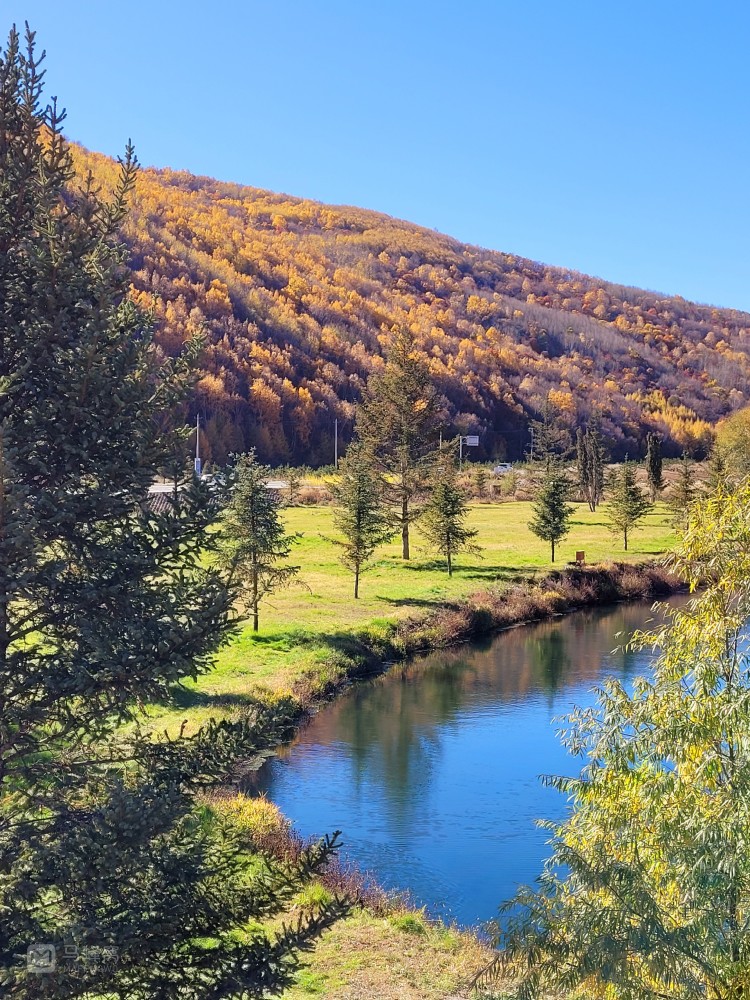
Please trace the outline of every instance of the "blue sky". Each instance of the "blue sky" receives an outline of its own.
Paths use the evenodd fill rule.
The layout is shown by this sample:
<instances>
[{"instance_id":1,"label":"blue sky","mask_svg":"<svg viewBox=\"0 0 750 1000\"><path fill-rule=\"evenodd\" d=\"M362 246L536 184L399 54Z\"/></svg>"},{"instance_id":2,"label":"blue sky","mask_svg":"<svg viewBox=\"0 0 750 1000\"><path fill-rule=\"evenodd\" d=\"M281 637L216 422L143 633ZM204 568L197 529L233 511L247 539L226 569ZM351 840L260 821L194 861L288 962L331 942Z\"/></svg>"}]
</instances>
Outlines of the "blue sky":
<instances>
[{"instance_id":1,"label":"blue sky","mask_svg":"<svg viewBox=\"0 0 750 1000\"><path fill-rule=\"evenodd\" d=\"M705 302L750 309L750 6L741 2L538 0L534 3L476 0L448 3L336 0L212 0L132 0L125 6L104 0L2 0L3 30L28 18L47 54L48 88L68 109L67 134L91 148L116 155L131 136L143 163L178 168L333 203L362 205L435 228L472 243Z\"/></svg>"}]
</instances>

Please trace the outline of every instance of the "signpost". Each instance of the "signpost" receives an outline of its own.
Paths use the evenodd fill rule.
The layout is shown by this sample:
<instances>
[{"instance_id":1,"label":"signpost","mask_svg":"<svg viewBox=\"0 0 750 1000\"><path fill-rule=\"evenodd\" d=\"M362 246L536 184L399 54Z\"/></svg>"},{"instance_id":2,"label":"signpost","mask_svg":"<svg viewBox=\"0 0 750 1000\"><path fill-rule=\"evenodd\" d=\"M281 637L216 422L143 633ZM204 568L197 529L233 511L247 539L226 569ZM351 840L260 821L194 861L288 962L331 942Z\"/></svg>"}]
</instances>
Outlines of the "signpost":
<instances>
[{"instance_id":1,"label":"signpost","mask_svg":"<svg viewBox=\"0 0 750 1000\"><path fill-rule=\"evenodd\" d=\"M463 449L464 445L467 447L479 447L479 435L468 435L459 437L459 461L460 467L462 467L463 455Z\"/></svg>"}]
</instances>

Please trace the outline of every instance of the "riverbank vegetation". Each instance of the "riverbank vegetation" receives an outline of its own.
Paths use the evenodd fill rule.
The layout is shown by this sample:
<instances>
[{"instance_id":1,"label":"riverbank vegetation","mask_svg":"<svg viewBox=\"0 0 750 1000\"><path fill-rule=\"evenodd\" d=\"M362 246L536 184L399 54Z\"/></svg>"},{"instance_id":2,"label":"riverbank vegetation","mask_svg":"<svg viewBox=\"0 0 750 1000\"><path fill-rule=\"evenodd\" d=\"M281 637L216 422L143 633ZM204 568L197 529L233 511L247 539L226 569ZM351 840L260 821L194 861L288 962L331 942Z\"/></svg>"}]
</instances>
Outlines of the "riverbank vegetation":
<instances>
[{"instance_id":1,"label":"riverbank vegetation","mask_svg":"<svg viewBox=\"0 0 750 1000\"><path fill-rule=\"evenodd\" d=\"M472 634L472 607L495 606L495 619L479 615L484 631L543 615L543 607L523 610L519 597L551 571L548 545L529 531L531 503L472 504L467 522L483 541L482 559L471 554L457 560L452 577L424 543L418 542L410 562L402 560L400 539L384 545L363 577L359 600L352 601L351 576L339 561L333 508L318 506L285 509L285 531L299 536L293 555L301 584L278 591L266 603L261 631L256 637L249 622L217 656L213 669L175 691L176 703L153 710L153 725L177 730L185 720L189 731L213 716L243 712L258 697L293 706L295 711L340 686L351 675L371 670L383 660L393 660L414 651L467 638ZM650 595L650 571L634 568L667 552L674 538L667 510L659 505L645 517L620 569L610 573L621 582L591 599L600 602ZM587 579L608 579L607 564L621 555L612 539L601 508L592 513L586 504L576 504L561 561L566 562L582 549L589 564L605 563L604 568L590 567ZM548 615L576 604L550 592L545 599ZM514 610L507 591L515 586L520 605ZM570 566L569 578L578 571Z\"/></svg>"},{"instance_id":2,"label":"riverbank vegetation","mask_svg":"<svg viewBox=\"0 0 750 1000\"><path fill-rule=\"evenodd\" d=\"M506 997L521 1000L548 994L622 998L693 1000L744 997L750 976L747 924L750 911L750 856L746 847L750 820L750 671L746 654L750 611L750 482L746 481L733 493L722 489L691 509L683 540L677 546L673 563L693 589L703 588L690 604L673 610L667 624L654 633L634 637L635 644L658 652L651 678L639 678L631 688L614 679L606 681L595 709L572 714L564 741L584 766L579 777L550 779L572 804L571 813L562 823L548 825L553 853L536 887L523 889L507 906L510 921L496 939L502 950L493 965ZM480 981L492 980L491 969Z\"/></svg>"},{"instance_id":3,"label":"riverbank vegetation","mask_svg":"<svg viewBox=\"0 0 750 1000\"><path fill-rule=\"evenodd\" d=\"M489 942L480 940L476 933L429 919L424 912L410 905L404 896L385 893L370 876L351 866L342 866L335 858L316 879L294 896L279 923L315 914L337 897L347 897L353 908L345 919L337 922L304 961L291 987L283 993L284 1000L307 1000L311 997L322 997L328 1000L351 1000L356 997L383 1000L440 1000L465 992L477 971L493 959ZM252 798L226 791L206 797L204 804L209 813L223 818L241 835L258 858L271 858L282 864L296 861L306 846L277 807L263 798Z\"/></svg>"}]
</instances>

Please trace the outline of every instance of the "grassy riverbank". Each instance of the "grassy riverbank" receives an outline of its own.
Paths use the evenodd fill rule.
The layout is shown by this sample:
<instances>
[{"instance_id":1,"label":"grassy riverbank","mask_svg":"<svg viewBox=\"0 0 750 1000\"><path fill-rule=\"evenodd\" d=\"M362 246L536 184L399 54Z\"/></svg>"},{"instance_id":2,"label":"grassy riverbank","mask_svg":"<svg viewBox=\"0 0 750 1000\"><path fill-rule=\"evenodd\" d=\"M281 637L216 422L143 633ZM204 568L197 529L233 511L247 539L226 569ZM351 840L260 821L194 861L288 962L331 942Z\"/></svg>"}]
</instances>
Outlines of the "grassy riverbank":
<instances>
[{"instance_id":1,"label":"grassy riverbank","mask_svg":"<svg viewBox=\"0 0 750 1000\"><path fill-rule=\"evenodd\" d=\"M289 530L303 535L293 552L303 583L273 596L264 607L258 636L245 627L219 656L212 671L182 691L172 707L154 712L154 724L174 730L185 721L190 731L212 716L238 714L256 699L278 703L292 723L306 708L354 675L373 669L384 659L397 659L421 648L437 646L518 621L542 617L577 606L655 593L669 585L662 572L636 566L665 553L673 542L669 519L662 507L647 517L626 555L607 530L604 514L577 505L572 533L561 548L557 566L550 565L548 548L527 530L531 504L473 505L470 516L483 548L483 558L463 556L450 579L439 561L417 545L414 559L405 565L395 544L382 549L372 571L363 577L360 601L353 601L351 577L338 562L329 507L291 508L285 514ZM334 927L307 960L285 1000L323 997L333 1000L438 1000L459 995L474 973L490 959L488 949L473 935L427 921L420 913L365 898L349 917ZM582 548L588 563L628 560L625 565L589 566L584 572L564 565Z\"/></svg>"},{"instance_id":2,"label":"grassy riverbank","mask_svg":"<svg viewBox=\"0 0 750 1000\"><path fill-rule=\"evenodd\" d=\"M334 863L321 879L304 888L278 923L293 921L303 914L312 914L333 895L344 895L354 903L350 916L336 923L324 936L298 972L295 985L283 994L285 1000L303 1000L312 996L338 1000L441 1000L461 994L474 975L492 960L492 951L473 933L428 920L422 912L391 898L360 872ZM304 843L275 806L265 800L227 794L208 797L206 806L231 821L252 851L272 855L282 862L296 858Z\"/></svg>"},{"instance_id":3,"label":"grassy riverbank","mask_svg":"<svg viewBox=\"0 0 750 1000\"><path fill-rule=\"evenodd\" d=\"M153 713L159 728L176 729L186 720L190 731L211 717L239 713L256 697L275 700L292 698L290 704L306 705L320 695L330 692L346 675L370 668L376 658L396 659L416 649L443 644L451 639L448 617L453 613L457 639L473 631L459 620L468 605L499 605L501 595L521 581L538 580L583 550L588 564L614 560L640 563L665 553L674 538L665 509L658 507L644 519L643 527L633 534L629 553L609 533L602 509L592 514L584 504L577 505L571 533L561 547L555 568L549 561L549 548L526 528L531 515L529 502L473 505L470 524L477 529L482 558L472 555L459 556L453 576L449 578L442 563L422 547L418 536L413 559L406 564L400 557L397 543L382 547L371 570L363 576L359 601L352 597L352 577L338 562L330 507L291 508L285 512L288 530L302 535L293 550L293 561L300 566L299 583L270 597L262 608L260 632L256 635L246 625L217 658L214 669L180 691L174 705ZM440 636L428 634L437 621L442 629ZM510 624L514 618L499 618L494 627ZM562 610L551 596L549 612ZM612 592L610 599L637 595Z\"/></svg>"}]
</instances>

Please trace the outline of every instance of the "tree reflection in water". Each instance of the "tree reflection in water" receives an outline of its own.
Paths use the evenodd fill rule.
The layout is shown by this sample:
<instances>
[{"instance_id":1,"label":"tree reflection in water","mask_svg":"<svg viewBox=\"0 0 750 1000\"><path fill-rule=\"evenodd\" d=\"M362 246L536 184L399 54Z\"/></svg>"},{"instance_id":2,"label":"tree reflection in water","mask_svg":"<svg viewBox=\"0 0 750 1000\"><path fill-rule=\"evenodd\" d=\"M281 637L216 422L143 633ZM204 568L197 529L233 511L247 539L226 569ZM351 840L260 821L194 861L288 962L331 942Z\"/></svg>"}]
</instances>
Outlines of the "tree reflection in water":
<instances>
[{"instance_id":1,"label":"tree reflection in water","mask_svg":"<svg viewBox=\"0 0 750 1000\"><path fill-rule=\"evenodd\" d=\"M358 686L316 716L291 745L257 774L252 789L266 792L307 836L341 827L351 858L374 871L388 887L411 889L418 901L467 923L494 917L498 900L512 895L518 882L535 878L546 855L545 834L533 825L537 817L562 817L566 802L540 783L539 774L574 773L577 766L560 745L551 719L592 701L591 690L606 674L627 677L648 671L648 655L619 649L635 629L644 628L652 617L649 605L622 605L606 609L590 610L501 633L491 640L432 653Z\"/></svg>"}]
</instances>

